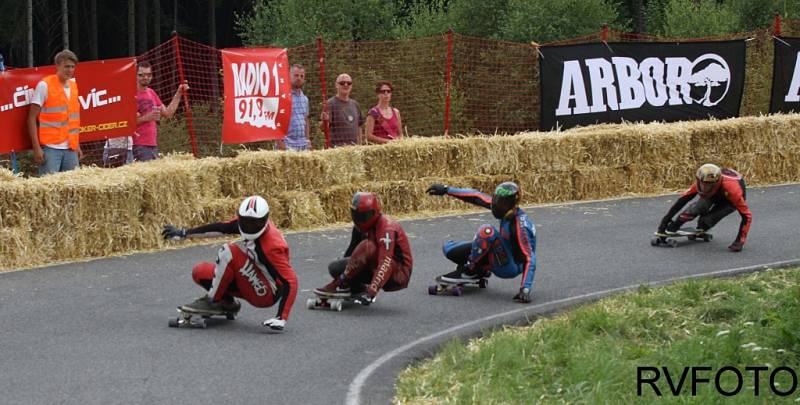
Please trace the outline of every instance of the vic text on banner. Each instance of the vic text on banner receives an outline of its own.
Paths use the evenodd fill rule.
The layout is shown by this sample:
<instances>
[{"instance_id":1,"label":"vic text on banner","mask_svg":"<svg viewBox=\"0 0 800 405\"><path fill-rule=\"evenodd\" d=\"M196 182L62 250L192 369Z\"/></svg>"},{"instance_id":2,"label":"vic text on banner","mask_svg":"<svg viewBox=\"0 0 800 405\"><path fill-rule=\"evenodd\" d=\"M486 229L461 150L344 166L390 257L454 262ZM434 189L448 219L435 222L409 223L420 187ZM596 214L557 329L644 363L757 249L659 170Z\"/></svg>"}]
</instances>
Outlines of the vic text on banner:
<instances>
[{"instance_id":1,"label":"vic text on banner","mask_svg":"<svg viewBox=\"0 0 800 405\"><path fill-rule=\"evenodd\" d=\"M132 57L119 59L81 62L77 65L75 77L78 87L81 110L80 119L80 142L94 141L133 134L136 126L136 74L135 61ZM0 73L0 153L28 150L31 146L26 124L32 96L38 82L48 75L55 73L55 66L41 67L11 70Z\"/></svg>"}]
</instances>

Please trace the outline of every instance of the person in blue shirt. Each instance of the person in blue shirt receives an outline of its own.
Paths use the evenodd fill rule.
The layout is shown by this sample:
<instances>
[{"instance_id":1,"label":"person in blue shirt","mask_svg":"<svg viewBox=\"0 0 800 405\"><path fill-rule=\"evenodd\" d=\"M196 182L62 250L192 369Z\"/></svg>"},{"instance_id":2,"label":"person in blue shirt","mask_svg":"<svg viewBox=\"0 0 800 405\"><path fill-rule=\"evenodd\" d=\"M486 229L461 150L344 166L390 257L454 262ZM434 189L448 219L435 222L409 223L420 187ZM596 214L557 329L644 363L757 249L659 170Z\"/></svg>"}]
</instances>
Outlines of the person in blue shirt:
<instances>
[{"instance_id":1,"label":"person in blue shirt","mask_svg":"<svg viewBox=\"0 0 800 405\"><path fill-rule=\"evenodd\" d=\"M522 278L519 291L513 298L515 302L530 303L536 265L536 230L534 224L519 206L521 194L519 186L513 182L504 182L497 186L492 196L467 188L456 188L441 184L433 184L425 191L431 195L448 195L469 203L491 210L494 217L500 220L500 227L485 224L480 226L472 241L447 241L443 246L443 251L446 257L457 264L456 270L441 276L442 281L456 282L481 279L494 274L501 278L515 278L522 273Z\"/></svg>"}]
</instances>

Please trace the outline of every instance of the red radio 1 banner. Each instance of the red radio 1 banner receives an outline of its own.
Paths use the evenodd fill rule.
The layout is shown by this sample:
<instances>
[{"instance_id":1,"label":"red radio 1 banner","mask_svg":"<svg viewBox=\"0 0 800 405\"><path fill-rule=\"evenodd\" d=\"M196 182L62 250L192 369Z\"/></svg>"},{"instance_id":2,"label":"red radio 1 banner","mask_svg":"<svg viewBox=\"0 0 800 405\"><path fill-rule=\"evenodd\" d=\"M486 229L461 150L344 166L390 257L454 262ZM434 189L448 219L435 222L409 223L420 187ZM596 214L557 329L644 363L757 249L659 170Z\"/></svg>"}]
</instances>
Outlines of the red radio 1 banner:
<instances>
[{"instance_id":1,"label":"red radio 1 banner","mask_svg":"<svg viewBox=\"0 0 800 405\"><path fill-rule=\"evenodd\" d=\"M232 144L268 140L282 139L287 131L291 115L291 88L289 74L288 56L285 49L249 48L221 49L224 73L224 123L222 133L222 143Z\"/></svg>"},{"instance_id":2,"label":"red radio 1 banner","mask_svg":"<svg viewBox=\"0 0 800 405\"><path fill-rule=\"evenodd\" d=\"M78 85L81 110L81 126L80 141L84 142L131 135L136 127L136 71L134 58L78 62L75 73L75 79ZM28 107L37 83L46 76L55 73L55 66L46 66L0 72L0 153L32 149L27 128Z\"/></svg>"}]
</instances>

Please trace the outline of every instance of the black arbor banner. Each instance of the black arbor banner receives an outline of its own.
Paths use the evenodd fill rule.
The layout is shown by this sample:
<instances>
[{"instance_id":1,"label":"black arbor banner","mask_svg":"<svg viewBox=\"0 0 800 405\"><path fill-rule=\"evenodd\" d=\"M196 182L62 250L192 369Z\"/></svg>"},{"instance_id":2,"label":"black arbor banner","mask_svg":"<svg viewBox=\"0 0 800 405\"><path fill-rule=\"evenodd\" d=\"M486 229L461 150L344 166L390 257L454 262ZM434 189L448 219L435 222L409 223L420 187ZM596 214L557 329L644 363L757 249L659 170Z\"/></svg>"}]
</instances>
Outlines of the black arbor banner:
<instances>
[{"instance_id":1,"label":"black arbor banner","mask_svg":"<svg viewBox=\"0 0 800 405\"><path fill-rule=\"evenodd\" d=\"M774 56L772 89L770 107L770 113L783 112L800 112L800 68L798 56L800 53L800 38L779 37L774 39Z\"/></svg>"},{"instance_id":2,"label":"black arbor banner","mask_svg":"<svg viewBox=\"0 0 800 405\"><path fill-rule=\"evenodd\" d=\"M558 127L564 128L601 123L631 121L672 121L738 117L743 92L745 61L745 40L727 41L680 43L600 43L558 46L545 46L540 48L541 130L548 130Z\"/></svg>"}]
</instances>

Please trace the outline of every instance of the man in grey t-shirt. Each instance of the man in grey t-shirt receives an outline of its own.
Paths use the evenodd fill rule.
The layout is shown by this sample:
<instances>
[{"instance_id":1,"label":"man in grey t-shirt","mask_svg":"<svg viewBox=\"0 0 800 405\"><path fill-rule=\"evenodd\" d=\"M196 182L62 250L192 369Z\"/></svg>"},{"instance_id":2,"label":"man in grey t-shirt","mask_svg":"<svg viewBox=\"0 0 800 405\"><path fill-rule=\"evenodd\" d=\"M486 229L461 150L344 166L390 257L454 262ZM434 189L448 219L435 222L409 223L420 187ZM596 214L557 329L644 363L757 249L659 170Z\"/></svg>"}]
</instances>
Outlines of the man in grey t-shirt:
<instances>
[{"instance_id":1,"label":"man in grey t-shirt","mask_svg":"<svg viewBox=\"0 0 800 405\"><path fill-rule=\"evenodd\" d=\"M331 145L335 147L358 144L362 140L361 129L365 121L365 117L361 114L359 103L349 97L352 87L352 79L348 74L342 73L337 77L336 84L337 95L327 100L327 111L323 111L322 116L322 121L328 121L330 128Z\"/></svg>"}]
</instances>

